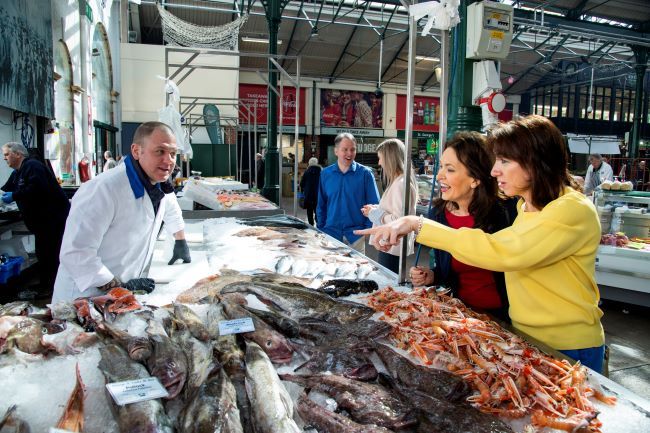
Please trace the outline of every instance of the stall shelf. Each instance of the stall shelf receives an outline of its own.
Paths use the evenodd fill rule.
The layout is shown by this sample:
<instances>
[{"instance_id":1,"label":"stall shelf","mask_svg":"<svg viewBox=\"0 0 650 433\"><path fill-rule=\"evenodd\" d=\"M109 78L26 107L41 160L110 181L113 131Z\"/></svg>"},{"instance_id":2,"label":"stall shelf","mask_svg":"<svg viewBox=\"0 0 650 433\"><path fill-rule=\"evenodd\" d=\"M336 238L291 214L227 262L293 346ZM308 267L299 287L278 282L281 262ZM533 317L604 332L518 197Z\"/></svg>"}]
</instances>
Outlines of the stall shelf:
<instances>
[{"instance_id":1,"label":"stall shelf","mask_svg":"<svg viewBox=\"0 0 650 433\"><path fill-rule=\"evenodd\" d=\"M595 193L594 200L600 217L604 243L611 239L615 243L615 238L607 234L624 233L628 239L635 242L626 246L607 245L603 244L599 248L596 265L596 278L603 298L650 307L650 193L634 191L609 192L600 190Z\"/></svg>"}]
</instances>

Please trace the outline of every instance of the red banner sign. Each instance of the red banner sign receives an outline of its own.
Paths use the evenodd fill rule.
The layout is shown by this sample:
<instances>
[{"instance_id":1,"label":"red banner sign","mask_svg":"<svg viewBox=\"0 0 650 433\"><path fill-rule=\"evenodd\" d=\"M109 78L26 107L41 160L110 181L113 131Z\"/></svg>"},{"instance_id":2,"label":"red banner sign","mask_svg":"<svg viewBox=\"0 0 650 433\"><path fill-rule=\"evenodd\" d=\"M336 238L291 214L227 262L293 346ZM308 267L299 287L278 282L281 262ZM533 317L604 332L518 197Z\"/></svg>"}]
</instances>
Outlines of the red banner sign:
<instances>
[{"instance_id":1,"label":"red banner sign","mask_svg":"<svg viewBox=\"0 0 650 433\"><path fill-rule=\"evenodd\" d=\"M413 117L413 131L428 131L439 132L439 121L440 117L439 112L440 105L439 98L435 97L428 97L414 96ZM400 130L404 130L406 126L406 95L397 95L396 129Z\"/></svg>"},{"instance_id":2,"label":"red banner sign","mask_svg":"<svg viewBox=\"0 0 650 433\"><path fill-rule=\"evenodd\" d=\"M239 84L239 90L240 108L239 119L241 123L248 124L247 116L248 111L244 105L247 105L257 118L257 124L267 124L268 96L267 86L263 85L249 84ZM296 89L293 87L283 87L282 115L282 125L295 125L296 115ZM305 125L305 89L301 87L300 96L300 102L299 125ZM276 121L279 123L280 113L278 110L278 116ZM256 111L254 107L255 102L257 102ZM251 125L255 122L251 117Z\"/></svg>"}]
</instances>

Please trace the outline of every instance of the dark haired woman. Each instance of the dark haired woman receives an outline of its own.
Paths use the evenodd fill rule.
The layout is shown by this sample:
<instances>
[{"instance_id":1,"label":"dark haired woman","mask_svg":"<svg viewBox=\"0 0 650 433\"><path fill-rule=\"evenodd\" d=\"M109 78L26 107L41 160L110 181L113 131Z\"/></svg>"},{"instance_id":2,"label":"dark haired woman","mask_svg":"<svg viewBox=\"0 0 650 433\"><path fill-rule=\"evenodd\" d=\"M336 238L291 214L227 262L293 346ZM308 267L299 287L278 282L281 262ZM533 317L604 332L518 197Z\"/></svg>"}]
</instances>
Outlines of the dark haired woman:
<instances>
[{"instance_id":1,"label":"dark haired woman","mask_svg":"<svg viewBox=\"0 0 650 433\"><path fill-rule=\"evenodd\" d=\"M498 196L497 182L489 173L494 162L487 150L484 136L475 132L465 132L457 134L446 144L437 176L442 196L436 200L428 218L456 230L463 227L480 229L488 233L493 233L511 225L516 213L514 200L503 201ZM504 277L503 273L483 269L460 262L442 249L432 249L434 268L430 269L419 266L410 268L411 281L415 286L442 285L451 288L453 294L474 310L489 313L509 323L508 310L508 302Z\"/></svg>"},{"instance_id":2,"label":"dark haired woman","mask_svg":"<svg viewBox=\"0 0 650 433\"><path fill-rule=\"evenodd\" d=\"M497 158L491 174L497 178L499 188L509 197L519 196L518 215L511 226L493 234L477 229L453 229L432 221L407 216L386 225L354 232L374 235L373 245L383 251L414 230L419 243L448 251L457 259L467 264L504 273L510 305L509 314L514 327L579 361L597 372L602 372L604 353L604 333L600 320L603 313L598 307L599 291L595 279L595 260L600 238L600 224L594 205L582 194L567 169L567 151L562 134L551 121L541 116L531 116L498 125L488 140Z\"/></svg>"}]
</instances>

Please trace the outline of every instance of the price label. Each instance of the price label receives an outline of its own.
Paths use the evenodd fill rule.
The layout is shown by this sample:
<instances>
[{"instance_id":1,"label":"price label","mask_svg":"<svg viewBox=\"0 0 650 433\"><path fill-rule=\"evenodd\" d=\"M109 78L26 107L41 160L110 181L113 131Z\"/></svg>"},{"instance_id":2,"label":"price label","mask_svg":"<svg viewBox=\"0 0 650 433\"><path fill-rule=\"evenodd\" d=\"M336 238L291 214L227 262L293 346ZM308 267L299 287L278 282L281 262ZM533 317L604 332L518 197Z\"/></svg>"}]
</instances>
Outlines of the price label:
<instances>
[{"instance_id":1,"label":"price label","mask_svg":"<svg viewBox=\"0 0 650 433\"><path fill-rule=\"evenodd\" d=\"M106 384L106 387L113 398L116 404L121 406L132 403L160 398L169 396L167 390L164 388L156 377L146 378Z\"/></svg>"},{"instance_id":2,"label":"price label","mask_svg":"<svg viewBox=\"0 0 650 433\"><path fill-rule=\"evenodd\" d=\"M251 332L256 331L251 317L237 319L224 321L219 321L219 334L222 335L236 334L239 333Z\"/></svg>"},{"instance_id":3,"label":"price label","mask_svg":"<svg viewBox=\"0 0 650 433\"><path fill-rule=\"evenodd\" d=\"M67 430L52 427L49 429L49 433L73 433Z\"/></svg>"}]
</instances>

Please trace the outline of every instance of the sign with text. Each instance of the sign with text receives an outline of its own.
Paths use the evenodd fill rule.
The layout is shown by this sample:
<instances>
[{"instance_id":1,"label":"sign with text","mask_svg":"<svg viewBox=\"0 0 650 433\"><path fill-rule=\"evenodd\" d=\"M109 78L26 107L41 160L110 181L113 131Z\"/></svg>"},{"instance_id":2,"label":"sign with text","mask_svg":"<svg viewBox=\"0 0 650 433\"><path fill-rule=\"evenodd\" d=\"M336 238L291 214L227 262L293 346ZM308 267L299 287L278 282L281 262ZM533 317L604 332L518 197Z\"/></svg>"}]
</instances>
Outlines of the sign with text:
<instances>
[{"instance_id":1,"label":"sign with text","mask_svg":"<svg viewBox=\"0 0 650 433\"><path fill-rule=\"evenodd\" d=\"M383 96L379 96L372 92L330 89L321 89L321 127L375 128L383 128Z\"/></svg>"},{"instance_id":2,"label":"sign with text","mask_svg":"<svg viewBox=\"0 0 650 433\"><path fill-rule=\"evenodd\" d=\"M247 105L256 116L258 125L267 123L268 97L267 85L245 84L240 84L239 89L240 109L239 118L240 123L248 124L248 112ZM295 125L296 117L296 91L295 87L283 87L282 116L282 125ZM300 96L300 100L299 125L305 125L305 89L301 87ZM277 122L279 123L280 111L278 110ZM252 117L250 124L255 123Z\"/></svg>"},{"instance_id":3,"label":"sign with text","mask_svg":"<svg viewBox=\"0 0 650 433\"><path fill-rule=\"evenodd\" d=\"M250 332L254 332L255 330L254 323L250 317L236 319L223 321L218 322L220 336L234 334Z\"/></svg>"},{"instance_id":4,"label":"sign with text","mask_svg":"<svg viewBox=\"0 0 650 433\"><path fill-rule=\"evenodd\" d=\"M430 97L414 96L413 117L413 131L426 131L439 132L439 111L440 107L439 98L435 97ZM397 95L396 129L405 129L406 125L406 95Z\"/></svg>"},{"instance_id":5,"label":"sign with text","mask_svg":"<svg viewBox=\"0 0 650 433\"><path fill-rule=\"evenodd\" d=\"M384 129L370 129L348 128L322 127L321 130L321 134L326 135L337 135L341 133L349 133L357 137L384 137Z\"/></svg>"},{"instance_id":6,"label":"sign with text","mask_svg":"<svg viewBox=\"0 0 650 433\"><path fill-rule=\"evenodd\" d=\"M162 386L157 377L150 377L145 378L106 384L106 387L113 398L116 404L121 406L132 403L160 398L169 396L167 390Z\"/></svg>"}]
</instances>

